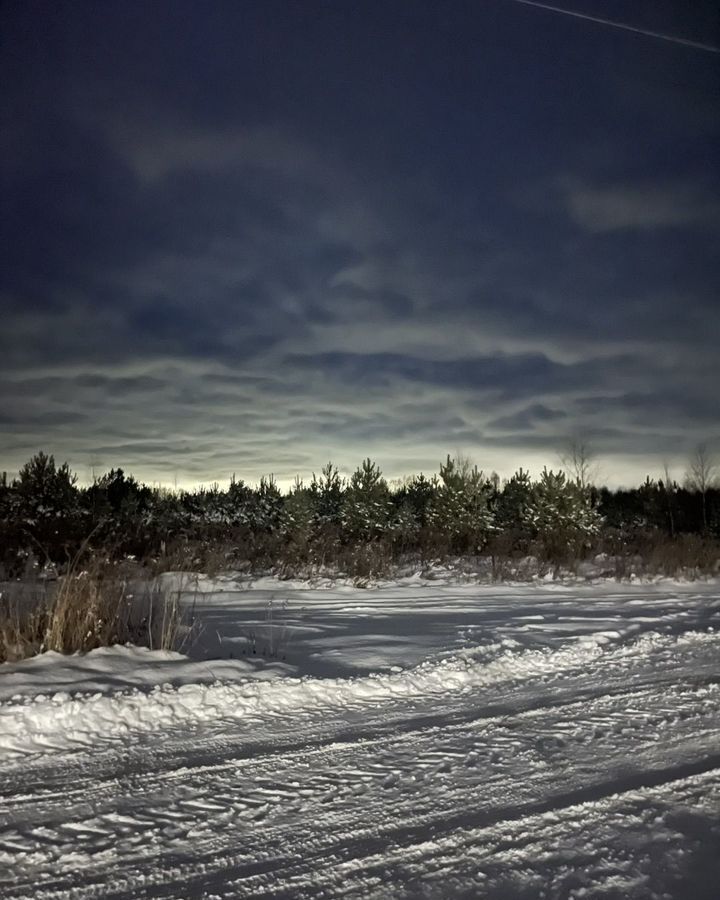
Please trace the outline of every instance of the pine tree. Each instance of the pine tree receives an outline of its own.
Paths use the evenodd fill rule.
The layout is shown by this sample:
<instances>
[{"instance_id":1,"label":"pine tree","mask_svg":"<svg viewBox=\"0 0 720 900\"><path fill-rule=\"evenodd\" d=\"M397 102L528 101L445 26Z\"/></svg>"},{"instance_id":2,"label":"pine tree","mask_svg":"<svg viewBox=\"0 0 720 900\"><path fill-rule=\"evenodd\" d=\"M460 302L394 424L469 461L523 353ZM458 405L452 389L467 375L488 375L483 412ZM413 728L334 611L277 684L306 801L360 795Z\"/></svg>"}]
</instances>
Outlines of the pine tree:
<instances>
[{"instance_id":1,"label":"pine tree","mask_svg":"<svg viewBox=\"0 0 720 900\"><path fill-rule=\"evenodd\" d=\"M313 501L316 524L321 527L331 525L340 525L342 520L343 494L344 485L337 468L329 461L322 470L319 478L313 473L312 480L309 488Z\"/></svg>"},{"instance_id":2,"label":"pine tree","mask_svg":"<svg viewBox=\"0 0 720 900\"><path fill-rule=\"evenodd\" d=\"M476 551L484 545L494 527L494 518L490 503L492 486L476 466L470 468L467 463L451 459L449 454L446 461L440 468L440 485L433 498L428 517L430 523L449 538L454 549L460 552L467 550Z\"/></svg>"},{"instance_id":3,"label":"pine tree","mask_svg":"<svg viewBox=\"0 0 720 900\"><path fill-rule=\"evenodd\" d=\"M438 482L435 476L430 480L422 474L408 478L395 495L395 503L398 508L406 505L412 510L412 514L418 528L424 528L428 523L429 512L438 488Z\"/></svg>"},{"instance_id":4,"label":"pine tree","mask_svg":"<svg viewBox=\"0 0 720 900\"><path fill-rule=\"evenodd\" d=\"M315 506L312 491L297 477L294 484L284 503L282 514L282 528L288 540L304 555L307 551L312 537L315 518Z\"/></svg>"},{"instance_id":5,"label":"pine tree","mask_svg":"<svg viewBox=\"0 0 720 900\"><path fill-rule=\"evenodd\" d=\"M261 478L258 488L252 493L249 514L249 524L252 529L258 531L273 532L279 528L282 518L283 497L272 475L268 478Z\"/></svg>"},{"instance_id":6,"label":"pine tree","mask_svg":"<svg viewBox=\"0 0 720 900\"><path fill-rule=\"evenodd\" d=\"M77 479L66 462L57 467L53 456L40 451L24 465L12 487L15 496L14 511L20 529L33 537L51 559L58 561L66 555L67 548L79 538L83 529L83 512L80 506L80 499L76 484Z\"/></svg>"},{"instance_id":7,"label":"pine tree","mask_svg":"<svg viewBox=\"0 0 720 900\"><path fill-rule=\"evenodd\" d=\"M343 527L347 534L354 537L360 537L367 540L378 537L384 533L390 522L391 504L389 488L378 466L367 457L353 474L344 496L342 520Z\"/></svg>"},{"instance_id":8,"label":"pine tree","mask_svg":"<svg viewBox=\"0 0 720 900\"><path fill-rule=\"evenodd\" d=\"M601 520L593 503L590 490L581 486L578 482L568 480L563 472L554 472L545 467L539 481L534 485L529 513L530 521L538 537L543 541L548 557L558 563L568 556L576 557L587 544L590 538L598 532Z\"/></svg>"},{"instance_id":9,"label":"pine tree","mask_svg":"<svg viewBox=\"0 0 720 900\"><path fill-rule=\"evenodd\" d=\"M15 488L20 504L20 511L30 524L45 520L63 517L77 508L78 494L76 486L77 477L71 473L67 462L57 468L54 457L41 451L33 457L21 468Z\"/></svg>"},{"instance_id":10,"label":"pine tree","mask_svg":"<svg viewBox=\"0 0 720 900\"><path fill-rule=\"evenodd\" d=\"M502 490L497 495L495 510L495 523L498 531L504 534L512 545L518 545L526 546L532 535L531 512L533 500L533 485L529 473L521 468L506 482Z\"/></svg>"},{"instance_id":11,"label":"pine tree","mask_svg":"<svg viewBox=\"0 0 720 900\"><path fill-rule=\"evenodd\" d=\"M251 488L233 474L226 495L226 516L227 524L233 526L250 526L252 516L251 510L253 499L253 493Z\"/></svg>"}]
</instances>

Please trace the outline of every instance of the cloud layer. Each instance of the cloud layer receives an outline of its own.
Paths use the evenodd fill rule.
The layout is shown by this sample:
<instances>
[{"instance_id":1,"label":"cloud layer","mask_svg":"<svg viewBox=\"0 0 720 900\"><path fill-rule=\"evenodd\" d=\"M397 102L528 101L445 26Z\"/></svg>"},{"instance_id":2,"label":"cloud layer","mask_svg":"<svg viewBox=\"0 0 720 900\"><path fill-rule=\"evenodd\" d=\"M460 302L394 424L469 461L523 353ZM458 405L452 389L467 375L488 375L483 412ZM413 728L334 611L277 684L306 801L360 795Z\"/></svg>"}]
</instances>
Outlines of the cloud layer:
<instances>
[{"instance_id":1,"label":"cloud layer","mask_svg":"<svg viewBox=\"0 0 720 900\"><path fill-rule=\"evenodd\" d=\"M285 482L333 458L348 469L369 453L392 475L435 468L445 453L460 450L505 475L518 465L554 464L567 437L580 435L606 457L609 481L629 480L667 458L680 460L694 442L720 439L717 336L720 332L720 182L713 154L720 130L705 110L720 82L717 60L636 36L597 31L552 18L530 19L515 3L488 9L396 3L336 8L318 4L130 4L16 5L4 10L2 124L3 179L0 359L2 463L11 472L41 446L70 461L82 476L120 464L151 481L193 483L273 472ZM700 6L689 27L706 27L709 15Z\"/></svg>"}]
</instances>

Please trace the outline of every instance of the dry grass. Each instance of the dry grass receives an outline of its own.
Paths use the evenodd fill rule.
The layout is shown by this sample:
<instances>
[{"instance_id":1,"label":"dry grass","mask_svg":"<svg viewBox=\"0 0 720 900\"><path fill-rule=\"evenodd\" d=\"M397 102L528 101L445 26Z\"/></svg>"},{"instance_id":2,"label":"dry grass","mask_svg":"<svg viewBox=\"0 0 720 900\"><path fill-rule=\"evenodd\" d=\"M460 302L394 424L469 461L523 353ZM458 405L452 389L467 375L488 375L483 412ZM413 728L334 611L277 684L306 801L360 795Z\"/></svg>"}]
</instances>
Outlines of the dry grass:
<instances>
[{"instance_id":1,"label":"dry grass","mask_svg":"<svg viewBox=\"0 0 720 900\"><path fill-rule=\"evenodd\" d=\"M649 542L647 547L643 548L640 553L648 573L672 576L695 577L720 573L720 544L717 540L700 535L684 534L671 539L667 538Z\"/></svg>"},{"instance_id":2,"label":"dry grass","mask_svg":"<svg viewBox=\"0 0 720 900\"><path fill-rule=\"evenodd\" d=\"M67 654L120 644L133 644L154 649L180 649L192 633L194 624L180 600L179 592L164 591L157 581L127 580L118 567L101 559L92 559L81 570L75 562L67 573L41 593L33 592L30 585L14 584L12 591L0 594L0 662L24 659L46 651L54 651Z\"/></svg>"},{"instance_id":3,"label":"dry grass","mask_svg":"<svg viewBox=\"0 0 720 900\"><path fill-rule=\"evenodd\" d=\"M601 536L593 552L604 552L614 561L616 579L621 580L635 575L695 578L720 575L720 542L717 538L694 534L680 534L672 538L657 531L638 531L628 535L612 530Z\"/></svg>"}]
</instances>

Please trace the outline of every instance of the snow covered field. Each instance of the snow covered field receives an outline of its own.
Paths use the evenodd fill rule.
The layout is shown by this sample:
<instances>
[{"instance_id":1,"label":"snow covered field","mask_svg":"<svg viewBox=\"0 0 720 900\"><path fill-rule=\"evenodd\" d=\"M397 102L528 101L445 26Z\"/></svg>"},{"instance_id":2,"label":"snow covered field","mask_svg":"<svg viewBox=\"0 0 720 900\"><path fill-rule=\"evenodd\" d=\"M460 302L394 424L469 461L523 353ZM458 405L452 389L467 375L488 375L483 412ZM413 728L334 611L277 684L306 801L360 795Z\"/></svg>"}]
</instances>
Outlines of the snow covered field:
<instances>
[{"instance_id":1,"label":"snow covered field","mask_svg":"<svg viewBox=\"0 0 720 900\"><path fill-rule=\"evenodd\" d=\"M306 585L267 580L253 583L225 578L192 587L205 628L187 656L118 647L68 659L51 654L0 668L0 895L7 898L164 897L266 897L717 898L720 879L720 588L717 583L464 585L413 578L367 590L341 585Z\"/></svg>"}]
</instances>

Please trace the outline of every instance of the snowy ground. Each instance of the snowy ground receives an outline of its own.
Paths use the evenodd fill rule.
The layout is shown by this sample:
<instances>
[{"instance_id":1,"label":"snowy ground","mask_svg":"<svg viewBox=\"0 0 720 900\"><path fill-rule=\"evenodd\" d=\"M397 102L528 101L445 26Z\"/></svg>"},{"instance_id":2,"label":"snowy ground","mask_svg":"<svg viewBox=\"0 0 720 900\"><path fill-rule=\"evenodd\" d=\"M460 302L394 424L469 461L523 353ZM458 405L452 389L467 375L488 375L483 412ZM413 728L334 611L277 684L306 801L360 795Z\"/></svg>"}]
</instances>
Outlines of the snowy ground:
<instances>
[{"instance_id":1,"label":"snowy ground","mask_svg":"<svg viewBox=\"0 0 720 900\"><path fill-rule=\"evenodd\" d=\"M717 898L720 875L720 588L718 584L460 585L412 580L371 589L225 580L198 584L198 610L206 626L188 656L118 648L67 659L52 655L0 668L0 895L7 898L164 897L266 897Z\"/></svg>"}]
</instances>

